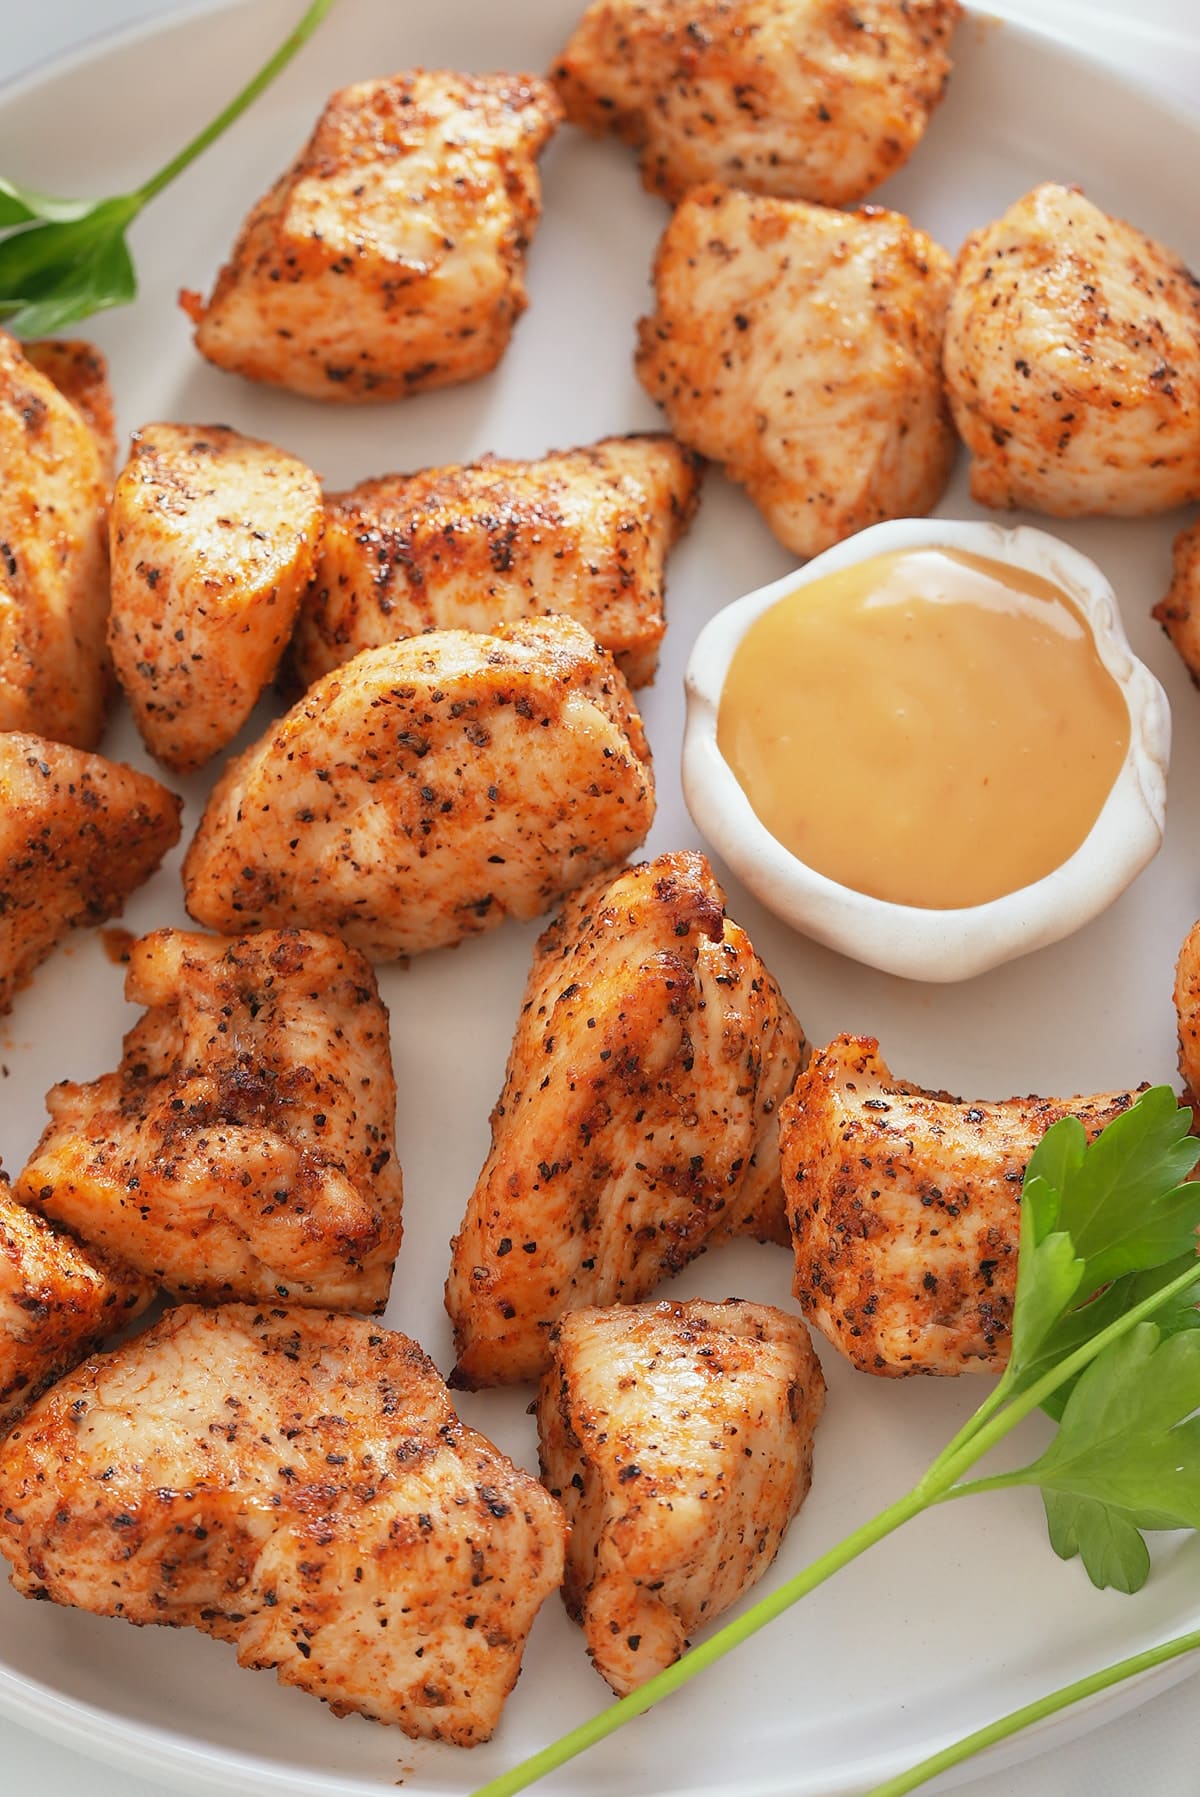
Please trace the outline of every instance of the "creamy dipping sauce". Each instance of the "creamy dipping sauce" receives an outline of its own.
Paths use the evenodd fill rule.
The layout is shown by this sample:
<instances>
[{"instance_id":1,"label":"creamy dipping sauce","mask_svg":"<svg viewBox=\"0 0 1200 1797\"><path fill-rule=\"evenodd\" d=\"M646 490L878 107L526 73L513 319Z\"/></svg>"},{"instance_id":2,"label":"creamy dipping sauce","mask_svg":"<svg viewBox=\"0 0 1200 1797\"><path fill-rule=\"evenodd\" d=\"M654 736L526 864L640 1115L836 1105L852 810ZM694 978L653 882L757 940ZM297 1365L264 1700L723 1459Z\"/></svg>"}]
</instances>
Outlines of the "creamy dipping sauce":
<instances>
[{"instance_id":1,"label":"creamy dipping sauce","mask_svg":"<svg viewBox=\"0 0 1200 1797\"><path fill-rule=\"evenodd\" d=\"M1102 664L1087 621L1057 585L1006 563L952 550L920 549L876 556L797 588L758 618L743 638L726 676L718 709L718 745L763 825L809 867L848 887L895 904L953 910L986 902L1035 882L1067 860L1087 837L1122 766L1130 740L1129 713L1119 685Z\"/></svg>"}]
</instances>

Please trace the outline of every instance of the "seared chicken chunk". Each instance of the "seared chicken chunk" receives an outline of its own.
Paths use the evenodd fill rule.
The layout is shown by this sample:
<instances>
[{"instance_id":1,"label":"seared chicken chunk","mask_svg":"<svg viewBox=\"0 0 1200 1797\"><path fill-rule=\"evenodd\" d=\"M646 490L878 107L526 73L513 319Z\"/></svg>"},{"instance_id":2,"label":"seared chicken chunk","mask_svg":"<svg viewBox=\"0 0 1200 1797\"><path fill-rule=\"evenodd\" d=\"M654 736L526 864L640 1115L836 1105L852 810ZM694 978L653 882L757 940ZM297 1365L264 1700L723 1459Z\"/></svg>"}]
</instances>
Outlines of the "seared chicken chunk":
<instances>
[{"instance_id":1,"label":"seared chicken chunk","mask_svg":"<svg viewBox=\"0 0 1200 1797\"><path fill-rule=\"evenodd\" d=\"M1183 1103L1192 1105L1200 1120L1200 923L1196 923L1189 932L1181 948L1177 963L1174 993L1179 1038L1179 1071L1184 1086Z\"/></svg>"},{"instance_id":2,"label":"seared chicken chunk","mask_svg":"<svg viewBox=\"0 0 1200 1797\"><path fill-rule=\"evenodd\" d=\"M570 1528L564 1597L570 1612L584 1627L590 1657L615 1692L625 1695L680 1657L693 1630L720 1615L766 1572L811 1483L813 1435L824 1405L825 1383L804 1322L771 1307L733 1300L575 1310L557 1324L537 1407L544 1481L563 1503Z\"/></svg>"},{"instance_id":3,"label":"seared chicken chunk","mask_svg":"<svg viewBox=\"0 0 1200 1797\"><path fill-rule=\"evenodd\" d=\"M148 879L179 835L180 800L148 775L64 745L21 733L0 733L0 1015L10 1008L17 990L69 929L79 924L98 924L119 913L128 896Z\"/></svg>"},{"instance_id":4,"label":"seared chicken chunk","mask_svg":"<svg viewBox=\"0 0 1200 1797\"><path fill-rule=\"evenodd\" d=\"M1184 662L1195 684L1200 685L1200 522L1177 535L1174 544L1172 582L1165 597L1154 607L1152 615L1163 627Z\"/></svg>"},{"instance_id":5,"label":"seared chicken chunk","mask_svg":"<svg viewBox=\"0 0 1200 1797\"><path fill-rule=\"evenodd\" d=\"M391 399L485 374L497 364L526 302L523 261L541 212L536 158L561 119L561 107L550 85L533 76L418 70L349 87L333 95L300 157L251 212L206 307L195 294L181 296L197 327L195 339L199 352L224 369L317 398L345 401Z\"/></svg>"},{"instance_id":6,"label":"seared chicken chunk","mask_svg":"<svg viewBox=\"0 0 1200 1797\"><path fill-rule=\"evenodd\" d=\"M24 353L12 337L0 330L0 731L26 731L90 750L101 738L112 681L104 639L108 602L107 505L112 456L85 416ZM61 351L42 357L58 366Z\"/></svg>"},{"instance_id":7,"label":"seared chicken chunk","mask_svg":"<svg viewBox=\"0 0 1200 1797\"><path fill-rule=\"evenodd\" d=\"M950 282L950 258L899 214L874 209L857 215L711 186L695 190L680 204L659 245L655 269L657 312L641 322L637 372L648 393L664 407L673 432L744 485L780 541L802 555L811 556L858 530L885 519L926 513L939 498L953 463L954 438L942 390L940 363L943 320Z\"/></svg>"},{"instance_id":8,"label":"seared chicken chunk","mask_svg":"<svg viewBox=\"0 0 1200 1797\"><path fill-rule=\"evenodd\" d=\"M640 1300L714 1240L739 1232L775 1237L781 1220L776 1111L806 1056L804 1034L744 933L724 914L724 895L702 855L679 852L598 880L574 896L538 942L502 1090L492 1116L492 1146L454 1243L445 1303L455 1326L459 1384L478 1386L536 1378L548 1364L551 1330L563 1313L583 1305Z\"/></svg>"},{"instance_id":9,"label":"seared chicken chunk","mask_svg":"<svg viewBox=\"0 0 1200 1797\"><path fill-rule=\"evenodd\" d=\"M640 151L644 185L676 203L692 185L716 179L750 191L842 205L859 200L900 168L920 140L950 74L949 41L961 10L956 0L860 0L851 8L841 0L594 0L552 71L571 121L594 133L613 132Z\"/></svg>"},{"instance_id":10,"label":"seared chicken chunk","mask_svg":"<svg viewBox=\"0 0 1200 1797\"><path fill-rule=\"evenodd\" d=\"M80 1361L100 1338L115 1332L145 1308L153 1296L154 1286L127 1267L83 1247L17 1203L0 1183L0 1429L8 1427L15 1415L46 1385Z\"/></svg>"},{"instance_id":11,"label":"seared chicken chunk","mask_svg":"<svg viewBox=\"0 0 1200 1797\"><path fill-rule=\"evenodd\" d=\"M101 467L106 480L111 481L116 473L116 422L106 360L93 344L85 340L61 339L41 339L24 342L21 347L25 356L34 367L47 377L84 420L95 437L101 453Z\"/></svg>"},{"instance_id":12,"label":"seared chicken chunk","mask_svg":"<svg viewBox=\"0 0 1200 1797\"><path fill-rule=\"evenodd\" d=\"M183 869L189 910L199 921L224 931L292 923L337 931L376 959L388 959L449 944L496 926L507 916L533 917L642 842L653 817L653 778L641 724L622 674L577 623L553 618L502 626L492 635L445 631L366 651L321 681L260 742L231 764L214 790Z\"/></svg>"},{"instance_id":13,"label":"seared chicken chunk","mask_svg":"<svg viewBox=\"0 0 1200 1797\"><path fill-rule=\"evenodd\" d=\"M529 463L486 456L480 462L369 481L327 500L325 535L317 573L302 610L293 645L293 665L306 686L362 650L434 628L487 630L504 621L553 612L574 617L611 653L633 686L652 681L663 631L663 568L668 553L689 522L699 493L699 460L667 436L618 437Z\"/></svg>"},{"instance_id":14,"label":"seared chicken chunk","mask_svg":"<svg viewBox=\"0 0 1200 1797\"><path fill-rule=\"evenodd\" d=\"M266 443L221 426L147 425L134 435L131 456L114 490L111 518L112 596L108 638L115 668L148 749L174 771L193 772L231 741L274 676L292 630L302 593L311 577L323 523L321 488L315 474L297 459Z\"/></svg>"},{"instance_id":15,"label":"seared chicken chunk","mask_svg":"<svg viewBox=\"0 0 1200 1797\"><path fill-rule=\"evenodd\" d=\"M540 1485L458 1419L435 1367L411 1340L360 1320L314 1312L229 1305L209 1311L183 1306L118 1351L93 1358L46 1395L9 1439L0 1469L0 1541L18 1591L137 1623L190 1624L235 1645L241 1665L276 1668L280 1681L324 1698L338 1715L354 1711L421 1736L467 1745L488 1739L519 1670L525 1639L539 1606L561 1580L565 1529L560 1509Z\"/></svg>"},{"instance_id":16,"label":"seared chicken chunk","mask_svg":"<svg viewBox=\"0 0 1200 1797\"><path fill-rule=\"evenodd\" d=\"M969 1103L894 1079L871 1038L841 1036L814 1057L781 1111L780 1132L785 1196L795 1252L795 1293L811 1322L860 1370L886 1376L996 1371L1007 1358L1018 1257L1020 1189L1026 1163L1044 1132L1064 1115L1078 1116L1090 1138L1133 1102L1133 1093L1054 1099L1032 1097Z\"/></svg>"},{"instance_id":17,"label":"seared chicken chunk","mask_svg":"<svg viewBox=\"0 0 1200 1797\"><path fill-rule=\"evenodd\" d=\"M1017 201L999 220L968 237L959 255L946 325L945 376L955 422L972 455L971 492L976 501L998 508L1025 506L1060 518L1093 513L1140 516L1200 498L1200 284L1175 253L1093 204L1077 189L1048 182Z\"/></svg>"},{"instance_id":18,"label":"seared chicken chunk","mask_svg":"<svg viewBox=\"0 0 1200 1797\"><path fill-rule=\"evenodd\" d=\"M370 965L338 939L293 931L270 932L229 940L161 929L132 946L125 997L149 1010L126 1038L120 1068L86 1085L58 1085L47 1095L51 1120L16 1186L18 1197L85 1238L120 1254L171 1292L213 1301L274 1299L373 1312L383 1310L401 1235L402 1184L394 1143L395 1093L386 1016Z\"/></svg>"}]
</instances>

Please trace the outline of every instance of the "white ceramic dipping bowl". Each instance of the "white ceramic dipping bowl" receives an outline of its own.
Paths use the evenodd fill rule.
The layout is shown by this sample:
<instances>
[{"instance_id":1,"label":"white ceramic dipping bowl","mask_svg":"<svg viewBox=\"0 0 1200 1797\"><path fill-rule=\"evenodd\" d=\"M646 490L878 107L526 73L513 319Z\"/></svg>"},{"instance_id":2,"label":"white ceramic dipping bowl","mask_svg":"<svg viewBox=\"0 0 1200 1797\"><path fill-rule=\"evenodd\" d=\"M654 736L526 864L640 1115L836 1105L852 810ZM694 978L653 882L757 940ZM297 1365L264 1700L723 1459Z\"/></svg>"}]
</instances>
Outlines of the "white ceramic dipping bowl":
<instances>
[{"instance_id":1,"label":"white ceramic dipping bowl","mask_svg":"<svg viewBox=\"0 0 1200 1797\"><path fill-rule=\"evenodd\" d=\"M728 605L706 626L694 646L686 674L687 718L683 754L683 789L692 818L726 862L768 908L797 930L861 962L914 981L958 981L1063 938L1103 911L1155 855L1163 836L1171 729L1169 704L1160 683L1130 650L1112 587L1094 562L1038 528L933 519L905 519L870 527L811 560L801 569ZM718 705L730 663L748 629L764 612L795 589L842 568L891 551L925 548L964 551L1029 571L1060 586L1090 625L1101 662L1119 684L1130 715L1130 740L1123 766L1091 831L1074 855L1044 878L993 901L961 909L935 910L894 904L850 889L810 868L766 830L717 745Z\"/></svg>"}]
</instances>

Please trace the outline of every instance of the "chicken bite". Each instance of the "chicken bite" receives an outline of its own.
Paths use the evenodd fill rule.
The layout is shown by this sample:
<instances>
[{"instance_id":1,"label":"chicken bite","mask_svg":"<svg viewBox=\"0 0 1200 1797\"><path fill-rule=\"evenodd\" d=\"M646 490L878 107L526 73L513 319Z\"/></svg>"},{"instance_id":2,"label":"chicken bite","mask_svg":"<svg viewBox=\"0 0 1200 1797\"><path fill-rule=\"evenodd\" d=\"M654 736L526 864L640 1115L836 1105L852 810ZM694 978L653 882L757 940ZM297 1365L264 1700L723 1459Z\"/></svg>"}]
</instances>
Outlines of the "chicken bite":
<instances>
[{"instance_id":1,"label":"chicken bite","mask_svg":"<svg viewBox=\"0 0 1200 1797\"><path fill-rule=\"evenodd\" d=\"M680 1657L693 1630L720 1615L767 1571L811 1484L813 1436L824 1405L825 1384L805 1323L769 1306L729 1300L575 1310L560 1321L551 1336L552 1362L541 1384L537 1412L544 1482L563 1504L570 1527L564 1595L568 1610L584 1627L589 1655L612 1689L623 1696Z\"/></svg>"},{"instance_id":2,"label":"chicken bite","mask_svg":"<svg viewBox=\"0 0 1200 1797\"><path fill-rule=\"evenodd\" d=\"M495 927L508 915L531 919L642 842L654 814L649 750L624 677L578 623L558 617L500 626L493 635L443 631L367 651L320 681L261 741L232 763L214 790L183 867L188 909L197 920L223 931L293 924L337 931L374 958L388 959L443 946Z\"/></svg>"},{"instance_id":3,"label":"chicken bite","mask_svg":"<svg viewBox=\"0 0 1200 1797\"><path fill-rule=\"evenodd\" d=\"M38 366L7 333L0 331L0 731L26 731L89 750L102 735L113 680L104 640L108 605L107 509L112 447L54 382L73 362L69 346L42 345ZM101 358L95 357L94 417L105 403L112 418Z\"/></svg>"},{"instance_id":4,"label":"chicken bite","mask_svg":"<svg viewBox=\"0 0 1200 1797\"><path fill-rule=\"evenodd\" d=\"M1200 283L1173 252L1089 201L1078 189L1048 182L1017 201L1000 219L968 237L959 254L946 324L944 373L955 422L972 455L971 494L978 502L997 508L1024 506L1059 518L1097 513L1139 517L1200 498Z\"/></svg>"},{"instance_id":5,"label":"chicken bite","mask_svg":"<svg viewBox=\"0 0 1200 1797\"><path fill-rule=\"evenodd\" d=\"M854 532L884 519L926 513L936 503L950 474L955 442L942 390L940 354L951 264L946 253L899 214L874 209L851 215L709 185L692 191L677 209L660 243L655 264L657 312L641 322L636 372L649 395L663 406L673 433L700 453L724 464L729 477L744 486L781 542L800 554L811 557Z\"/></svg>"},{"instance_id":6,"label":"chicken bite","mask_svg":"<svg viewBox=\"0 0 1200 1797\"><path fill-rule=\"evenodd\" d=\"M518 1673L526 1637L540 1604L561 1580L565 1528L560 1508L541 1486L457 1417L436 1369L413 1341L358 1319L307 1311L228 1305L209 1311L182 1306L132 1342L86 1363L43 1398L9 1439L0 1469L0 1544L19 1592L138 1623L189 1624L235 1645L241 1665L276 1669L279 1680L325 1699L336 1714L357 1712L415 1735L469 1746L489 1738Z\"/></svg>"},{"instance_id":7,"label":"chicken bite","mask_svg":"<svg viewBox=\"0 0 1200 1797\"><path fill-rule=\"evenodd\" d=\"M100 923L119 913L130 894L150 877L179 836L181 801L149 775L67 746L22 733L0 733L0 1015L10 1009L17 991L72 926Z\"/></svg>"},{"instance_id":8,"label":"chicken bite","mask_svg":"<svg viewBox=\"0 0 1200 1797\"><path fill-rule=\"evenodd\" d=\"M574 617L613 656L633 687L652 681L663 631L663 570L667 555L689 523L698 498L700 460L664 435L615 438L527 463L486 456L479 462L372 480L327 500L325 536L315 579L304 601L293 645L293 667L306 686L362 650L427 630L450 628L487 630L504 621L553 612Z\"/></svg>"},{"instance_id":9,"label":"chicken bite","mask_svg":"<svg viewBox=\"0 0 1200 1797\"><path fill-rule=\"evenodd\" d=\"M1171 584L1166 595L1153 609L1152 615L1162 626L1186 666L1194 684L1200 686L1200 522L1177 534L1173 547L1173 570Z\"/></svg>"},{"instance_id":10,"label":"chicken bite","mask_svg":"<svg viewBox=\"0 0 1200 1797\"><path fill-rule=\"evenodd\" d=\"M48 378L90 428L100 449L102 470L106 480L111 482L116 472L116 424L113 400L105 358L91 341L71 339L39 339L26 341L20 346L31 365Z\"/></svg>"},{"instance_id":11,"label":"chicken bite","mask_svg":"<svg viewBox=\"0 0 1200 1797\"><path fill-rule=\"evenodd\" d=\"M741 1232L778 1240L782 1234L776 1110L806 1058L807 1046L794 1016L742 930L725 916L723 893L703 855L677 852L599 879L573 897L538 941L501 1093L492 1115L492 1144L453 1247L445 1301L454 1325L458 1384L481 1386L536 1378L548 1363L551 1330L562 1314L579 1306L640 1300L710 1243Z\"/></svg>"},{"instance_id":12,"label":"chicken bite","mask_svg":"<svg viewBox=\"0 0 1200 1797\"><path fill-rule=\"evenodd\" d=\"M193 772L232 741L276 672L313 567L323 525L322 495L317 477L301 462L271 445L222 426L151 424L134 434L131 456L114 490L111 514L112 601L108 640L117 674L152 755L176 772Z\"/></svg>"},{"instance_id":13,"label":"chicken bite","mask_svg":"<svg viewBox=\"0 0 1200 1797\"><path fill-rule=\"evenodd\" d=\"M1200 921L1188 933L1181 947L1177 961L1174 991L1179 1043L1178 1064L1183 1087L1182 1102L1193 1107L1200 1125Z\"/></svg>"},{"instance_id":14,"label":"chicken bite","mask_svg":"<svg viewBox=\"0 0 1200 1797\"><path fill-rule=\"evenodd\" d=\"M0 1430L7 1429L16 1415L49 1383L78 1363L100 1339L117 1331L146 1308L154 1294L153 1284L132 1270L56 1231L12 1198L0 1174Z\"/></svg>"},{"instance_id":15,"label":"chicken bite","mask_svg":"<svg viewBox=\"0 0 1200 1797\"><path fill-rule=\"evenodd\" d=\"M1053 1099L1032 1097L970 1103L893 1078L872 1038L841 1036L815 1055L779 1114L784 1189L795 1254L795 1294L810 1321L860 1370L886 1376L998 1371L1007 1360L1018 1259L1021 1185L1026 1164L1046 1129L1066 1115L1077 1116L1091 1139L1134 1101L1135 1092Z\"/></svg>"},{"instance_id":16,"label":"chicken bite","mask_svg":"<svg viewBox=\"0 0 1200 1797\"><path fill-rule=\"evenodd\" d=\"M149 1008L125 1040L120 1068L88 1084L62 1083L47 1095L51 1121L15 1187L21 1201L126 1259L171 1292L212 1301L273 1299L371 1312L383 1310L401 1237L402 1184L394 1140L395 1090L386 1017L369 964L338 939L293 931L267 932L230 941L167 929L142 938L130 951L125 997Z\"/></svg>"},{"instance_id":17,"label":"chicken bite","mask_svg":"<svg viewBox=\"0 0 1200 1797\"><path fill-rule=\"evenodd\" d=\"M839 0L594 0L552 71L570 121L596 134L611 132L640 151L643 184L674 203L693 185L719 180L749 191L841 205L857 202L902 166L921 138L950 77L949 43L961 10L956 0L859 0L852 9Z\"/></svg>"},{"instance_id":18,"label":"chicken bite","mask_svg":"<svg viewBox=\"0 0 1200 1797\"><path fill-rule=\"evenodd\" d=\"M550 85L534 76L417 70L345 88L333 95L299 158L251 212L208 303L188 292L180 298L196 325L195 342L202 355L226 370L313 397L341 402L391 399L487 374L499 361L526 302L523 261L541 212L536 157L559 124L562 109Z\"/></svg>"}]
</instances>

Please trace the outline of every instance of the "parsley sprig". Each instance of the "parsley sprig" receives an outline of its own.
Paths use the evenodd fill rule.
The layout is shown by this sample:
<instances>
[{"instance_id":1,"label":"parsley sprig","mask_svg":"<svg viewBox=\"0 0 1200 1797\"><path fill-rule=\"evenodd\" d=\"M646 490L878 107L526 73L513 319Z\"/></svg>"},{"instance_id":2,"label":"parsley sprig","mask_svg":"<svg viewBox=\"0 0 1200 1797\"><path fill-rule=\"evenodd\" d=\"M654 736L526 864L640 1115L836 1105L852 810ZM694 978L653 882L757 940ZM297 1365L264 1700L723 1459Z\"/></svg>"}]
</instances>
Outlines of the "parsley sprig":
<instances>
[{"instance_id":1,"label":"parsley sprig","mask_svg":"<svg viewBox=\"0 0 1200 1797\"><path fill-rule=\"evenodd\" d=\"M0 323L20 337L50 335L99 311L131 302L137 295L137 276L125 233L139 213L246 110L273 81L323 21L336 0L313 0L293 31L246 86L193 140L134 192L97 200L60 199L0 178Z\"/></svg>"},{"instance_id":2,"label":"parsley sprig","mask_svg":"<svg viewBox=\"0 0 1200 1797\"><path fill-rule=\"evenodd\" d=\"M1093 1584L1133 1593L1150 1574L1146 1532L1200 1526L1200 1297L1200 1182L1187 1181L1200 1150L1188 1133L1193 1119L1166 1086L1149 1089L1090 1144L1078 1119L1067 1117L1048 1130L1028 1164L1021 1194L1019 1259L1009 1364L988 1397L909 1492L654 1678L515 1768L479 1788L474 1797L511 1797L644 1712L749 1638L870 1547L934 1505L1014 1486L1035 1486L1043 1497L1052 1547L1063 1558L1079 1556ZM1059 1424L1051 1443L1037 1459L1013 1471L967 1481L966 1474L1039 1406ZM1140 1669L1140 1656L1041 1701L1059 1707ZM918 1783L1000 1736L985 1730L931 1769L904 1775ZM992 1727L1009 1733L1049 1711L1034 1705ZM1152 1652L1164 1659L1194 1643L1189 1635ZM893 1780L873 1797L895 1797L916 1785Z\"/></svg>"}]
</instances>

